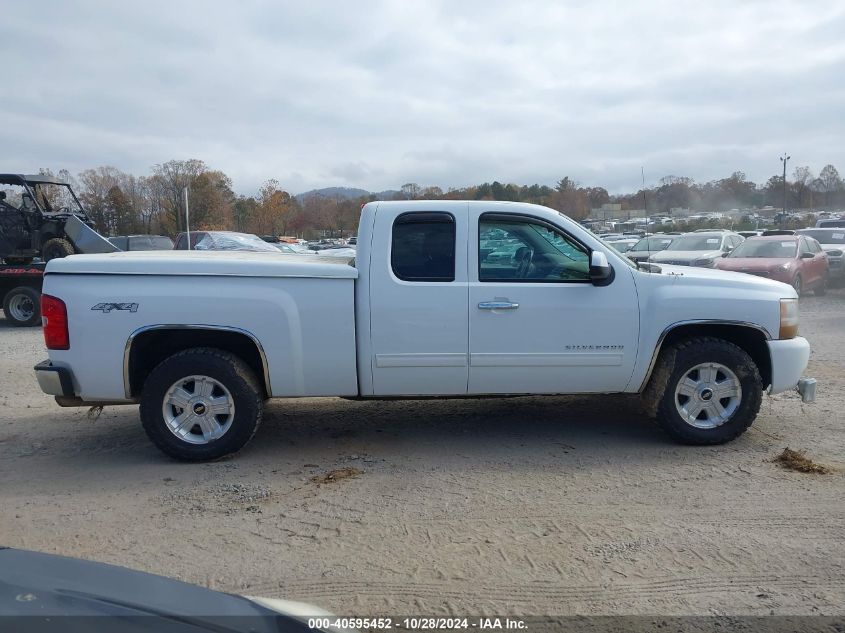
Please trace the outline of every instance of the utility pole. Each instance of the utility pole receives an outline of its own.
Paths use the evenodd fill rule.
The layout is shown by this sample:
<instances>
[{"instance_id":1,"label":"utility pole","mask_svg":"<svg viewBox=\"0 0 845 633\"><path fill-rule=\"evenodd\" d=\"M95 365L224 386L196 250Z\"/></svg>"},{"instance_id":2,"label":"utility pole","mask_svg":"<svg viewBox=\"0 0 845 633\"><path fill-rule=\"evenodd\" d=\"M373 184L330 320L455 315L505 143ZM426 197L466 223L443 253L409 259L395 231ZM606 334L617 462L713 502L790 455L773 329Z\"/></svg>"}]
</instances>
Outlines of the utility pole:
<instances>
[{"instance_id":1,"label":"utility pole","mask_svg":"<svg viewBox=\"0 0 845 633\"><path fill-rule=\"evenodd\" d=\"M189 205L188 188L187 185L184 189L185 215L185 222L187 245L187 250L191 250L191 240L189 218Z\"/></svg>"},{"instance_id":2,"label":"utility pole","mask_svg":"<svg viewBox=\"0 0 845 633\"><path fill-rule=\"evenodd\" d=\"M787 162L792 157L785 153L779 158L783 165L783 208L784 220L787 210L787 182L786 178L787 168Z\"/></svg>"}]
</instances>

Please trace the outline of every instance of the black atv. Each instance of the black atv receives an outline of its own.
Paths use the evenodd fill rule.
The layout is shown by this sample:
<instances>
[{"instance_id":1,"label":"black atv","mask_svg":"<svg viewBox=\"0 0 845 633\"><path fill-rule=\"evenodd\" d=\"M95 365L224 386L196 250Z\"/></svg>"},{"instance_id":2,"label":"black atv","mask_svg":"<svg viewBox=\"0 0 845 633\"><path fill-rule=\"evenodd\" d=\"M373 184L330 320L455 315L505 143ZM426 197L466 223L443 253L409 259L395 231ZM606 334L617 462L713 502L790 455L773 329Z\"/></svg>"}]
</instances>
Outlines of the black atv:
<instances>
[{"instance_id":1,"label":"black atv","mask_svg":"<svg viewBox=\"0 0 845 633\"><path fill-rule=\"evenodd\" d=\"M80 252L90 252L71 235L97 235L90 220L78 199L68 184L49 176L35 175L0 174L0 258L8 264L29 264L35 257L46 261Z\"/></svg>"}]
</instances>

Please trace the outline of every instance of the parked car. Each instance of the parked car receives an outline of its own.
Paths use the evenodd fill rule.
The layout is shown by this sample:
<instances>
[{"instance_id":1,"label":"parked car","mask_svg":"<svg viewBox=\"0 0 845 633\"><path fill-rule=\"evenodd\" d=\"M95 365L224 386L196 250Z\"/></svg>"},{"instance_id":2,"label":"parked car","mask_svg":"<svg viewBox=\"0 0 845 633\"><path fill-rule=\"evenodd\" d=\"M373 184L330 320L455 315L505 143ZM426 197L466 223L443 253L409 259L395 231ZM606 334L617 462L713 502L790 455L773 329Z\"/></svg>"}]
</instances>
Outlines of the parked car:
<instances>
[{"instance_id":1,"label":"parked car","mask_svg":"<svg viewBox=\"0 0 845 633\"><path fill-rule=\"evenodd\" d=\"M174 246L174 242L169 237L160 235L130 235L126 236L113 236L106 239L122 251L138 251L161 250L172 250Z\"/></svg>"},{"instance_id":2,"label":"parked car","mask_svg":"<svg viewBox=\"0 0 845 633\"><path fill-rule=\"evenodd\" d=\"M337 630L323 624L335 616L314 605L275 598L249 597L217 591L145 572L89 560L65 557L47 553L5 547L0 547L0 584L4 589L0 602L4 630L23 631L83 631L87 633L140 632L231 633L236 631L302 633Z\"/></svg>"},{"instance_id":3,"label":"parked car","mask_svg":"<svg viewBox=\"0 0 845 633\"><path fill-rule=\"evenodd\" d=\"M317 255L323 257L350 259L356 257L356 249L353 247L337 246L331 246L318 250L313 250L304 245L294 244L286 244L280 243L274 245L279 251L289 254L300 254Z\"/></svg>"},{"instance_id":4,"label":"parked car","mask_svg":"<svg viewBox=\"0 0 845 633\"><path fill-rule=\"evenodd\" d=\"M637 238L628 238L624 239L620 239L609 241L608 242L612 247L620 253L624 254L631 250L632 247L637 244L640 240Z\"/></svg>"},{"instance_id":5,"label":"parked car","mask_svg":"<svg viewBox=\"0 0 845 633\"><path fill-rule=\"evenodd\" d=\"M350 259L356 257L357 251L355 247L341 246L331 248L318 250L316 255L323 257L329 257Z\"/></svg>"},{"instance_id":6,"label":"parked car","mask_svg":"<svg viewBox=\"0 0 845 633\"><path fill-rule=\"evenodd\" d=\"M634 262L646 262L651 255L664 250L672 243L676 236L663 234L656 234L641 239L624 254Z\"/></svg>"},{"instance_id":7,"label":"parked car","mask_svg":"<svg viewBox=\"0 0 845 633\"><path fill-rule=\"evenodd\" d=\"M339 396L356 398L577 393L641 393L647 411L678 441L693 444L720 444L741 435L755 419L764 394L797 389L806 402L814 398L814 381L800 379L809 359L810 344L798 334L798 300L793 287L748 275L695 269L646 272L558 211L530 204L446 200L377 202L363 206L358 234L363 238L355 263L318 257L268 257L258 253L135 254L125 253L57 259L47 265L43 290L44 336L50 356L35 371L41 389L65 407L140 403L140 418L148 436L164 453L183 460L213 460L243 448L260 423L266 397ZM480 245L495 239L522 243L513 258L490 261Z\"/></svg>"},{"instance_id":8,"label":"parked car","mask_svg":"<svg viewBox=\"0 0 845 633\"><path fill-rule=\"evenodd\" d=\"M192 250L229 251L244 251L267 252L278 254L279 252L275 244L269 243L256 235L229 231L191 231L190 235L191 239ZM178 233L173 250L187 250L187 233Z\"/></svg>"},{"instance_id":9,"label":"parked car","mask_svg":"<svg viewBox=\"0 0 845 633\"><path fill-rule=\"evenodd\" d=\"M772 229L768 230L764 230L761 234L763 236L787 236L794 235L796 231L791 229Z\"/></svg>"},{"instance_id":10,"label":"parked car","mask_svg":"<svg viewBox=\"0 0 845 633\"><path fill-rule=\"evenodd\" d=\"M843 265L843 256L845 253L845 229L828 228L828 229L811 228L797 231L797 234L809 237L817 241L825 252L828 260L829 274L829 279L831 283L841 284L845 279L845 265Z\"/></svg>"},{"instance_id":11,"label":"parked car","mask_svg":"<svg viewBox=\"0 0 845 633\"><path fill-rule=\"evenodd\" d=\"M716 261L725 254L730 252L743 242L744 238L737 234L729 231L703 231L684 234L678 237L664 250L649 257L648 261L658 264L663 264L704 267L713 267Z\"/></svg>"},{"instance_id":12,"label":"parked car","mask_svg":"<svg viewBox=\"0 0 845 633\"><path fill-rule=\"evenodd\" d=\"M304 246L298 244L284 243L275 243L274 245L280 252L288 254L295 254L304 255L309 254L311 255L316 254L316 251L311 250Z\"/></svg>"},{"instance_id":13,"label":"parked car","mask_svg":"<svg viewBox=\"0 0 845 633\"><path fill-rule=\"evenodd\" d=\"M784 235L751 237L740 245L726 257L718 260L714 266L719 269L747 273L772 279L791 285L799 296L804 290L812 290L818 295L825 295L828 279L828 264L826 255L816 240L805 236Z\"/></svg>"},{"instance_id":14,"label":"parked car","mask_svg":"<svg viewBox=\"0 0 845 633\"><path fill-rule=\"evenodd\" d=\"M816 224L816 228L845 228L845 218L840 218L838 219L825 219L817 220Z\"/></svg>"}]
</instances>

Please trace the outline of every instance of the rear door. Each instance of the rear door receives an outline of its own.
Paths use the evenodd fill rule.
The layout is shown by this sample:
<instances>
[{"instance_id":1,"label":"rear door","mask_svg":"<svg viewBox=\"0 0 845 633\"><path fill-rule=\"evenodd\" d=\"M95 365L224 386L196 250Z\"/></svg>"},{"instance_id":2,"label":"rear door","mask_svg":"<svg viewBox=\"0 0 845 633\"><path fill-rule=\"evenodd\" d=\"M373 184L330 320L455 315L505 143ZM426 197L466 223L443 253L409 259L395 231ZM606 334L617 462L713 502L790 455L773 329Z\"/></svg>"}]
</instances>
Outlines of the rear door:
<instances>
[{"instance_id":1,"label":"rear door","mask_svg":"<svg viewBox=\"0 0 845 633\"><path fill-rule=\"evenodd\" d=\"M398 205L380 207L376 213L370 262L370 320L371 367L374 395L408 395L465 394L467 389L468 361L467 224L466 203L434 204L431 210L421 209L416 202L405 211Z\"/></svg>"}]
</instances>

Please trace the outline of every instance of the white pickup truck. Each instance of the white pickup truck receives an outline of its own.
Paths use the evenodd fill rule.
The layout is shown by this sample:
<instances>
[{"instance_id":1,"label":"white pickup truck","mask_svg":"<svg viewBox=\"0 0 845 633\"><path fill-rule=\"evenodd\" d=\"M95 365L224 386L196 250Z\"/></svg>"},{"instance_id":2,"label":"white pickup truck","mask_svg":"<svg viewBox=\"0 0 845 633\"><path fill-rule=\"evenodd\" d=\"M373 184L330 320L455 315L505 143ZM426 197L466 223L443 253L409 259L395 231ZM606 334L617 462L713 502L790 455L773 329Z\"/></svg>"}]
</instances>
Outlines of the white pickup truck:
<instances>
[{"instance_id":1,"label":"white pickup truck","mask_svg":"<svg viewBox=\"0 0 845 633\"><path fill-rule=\"evenodd\" d=\"M689 267L649 266L643 271L566 216L545 207L518 203L449 201L372 202L362 209L356 260L335 262L313 256L228 252L144 252L73 256L48 262L44 279L42 316L49 359L35 367L40 387L65 407L140 403L140 419L151 440L168 455L185 460L209 460L237 451L255 434L266 398L337 396L354 398L451 397L509 394L642 393L647 409L674 439L691 444L719 444L741 435L756 418L764 389L774 393L797 388L807 402L814 397L815 381L801 378L811 352L807 340L798 336L798 299L791 286L749 275Z\"/></svg>"}]
</instances>

